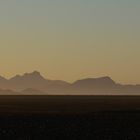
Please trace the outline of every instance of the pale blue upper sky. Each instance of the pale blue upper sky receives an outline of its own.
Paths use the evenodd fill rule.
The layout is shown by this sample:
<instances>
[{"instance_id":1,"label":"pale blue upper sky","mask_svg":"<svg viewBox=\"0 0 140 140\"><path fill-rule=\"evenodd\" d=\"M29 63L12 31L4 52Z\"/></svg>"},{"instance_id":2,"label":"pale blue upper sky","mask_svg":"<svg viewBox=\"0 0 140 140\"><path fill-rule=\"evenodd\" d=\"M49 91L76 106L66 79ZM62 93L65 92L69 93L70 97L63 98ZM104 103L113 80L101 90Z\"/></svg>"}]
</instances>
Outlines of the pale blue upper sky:
<instances>
[{"instance_id":1,"label":"pale blue upper sky","mask_svg":"<svg viewBox=\"0 0 140 140\"><path fill-rule=\"evenodd\" d=\"M83 77L95 77L105 75L112 76L115 80L126 83L140 83L139 73L140 69L140 54L139 56L140 48L140 0L0 0L0 39L1 37L0 46L0 64L1 68L0 73L6 76L10 76L17 73L27 72L36 69L40 71L50 78L58 79L63 79L71 81ZM26 61L26 64L21 62Z\"/></svg>"}]
</instances>

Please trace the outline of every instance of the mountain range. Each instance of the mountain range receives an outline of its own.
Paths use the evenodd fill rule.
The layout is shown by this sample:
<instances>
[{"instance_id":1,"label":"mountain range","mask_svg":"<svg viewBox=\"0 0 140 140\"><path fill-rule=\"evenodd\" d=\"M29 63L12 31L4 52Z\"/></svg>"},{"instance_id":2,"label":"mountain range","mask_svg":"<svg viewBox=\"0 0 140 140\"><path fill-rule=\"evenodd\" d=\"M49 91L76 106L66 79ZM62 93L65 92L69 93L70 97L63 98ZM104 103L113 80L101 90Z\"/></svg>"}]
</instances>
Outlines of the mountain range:
<instances>
[{"instance_id":1,"label":"mountain range","mask_svg":"<svg viewBox=\"0 0 140 140\"><path fill-rule=\"evenodd\" d=\"M90 78L78 80L73 83L69 83L65 81L59 80L54 80L46 79L37 71L35 71L31 73L26 73L22 75L17 75L9 79L3 78L5 77L0 76L0 94L7 95L19 95L17 94L23 95L27 94L28 95L53 95L57 94L72 95L113 95L115 94L120 95L126 94L131 95L139 95L140 93L140 85L124 85L117 83L107 76L106 77L94 78Z\"/></svg>"}]
</instances>

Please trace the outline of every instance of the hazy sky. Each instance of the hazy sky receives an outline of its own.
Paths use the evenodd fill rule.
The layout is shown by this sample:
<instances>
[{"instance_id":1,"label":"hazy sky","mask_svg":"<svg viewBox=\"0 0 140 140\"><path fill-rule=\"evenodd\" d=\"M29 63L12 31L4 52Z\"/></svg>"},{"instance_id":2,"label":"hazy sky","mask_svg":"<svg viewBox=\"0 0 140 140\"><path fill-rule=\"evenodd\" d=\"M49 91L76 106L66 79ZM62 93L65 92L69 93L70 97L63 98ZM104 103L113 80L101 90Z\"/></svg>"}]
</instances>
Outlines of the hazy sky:
<instances>
[{"instance_id":1,"label":"hazy sky","mask_svg":"<svg viewBox=\"0 0 140 140\"><path fill-rule=\"evenodd\" d=\"M34 70L40 71L46 78L53 79L61 79L69 81L73 81L80 78L105 76L107 75L112 77L115 81L123 83L140 83L140 0L1 0L0 3L0 75L10 77L16 74L21 74L25 72L30 72Z\"/></svg>"}]
</instances>

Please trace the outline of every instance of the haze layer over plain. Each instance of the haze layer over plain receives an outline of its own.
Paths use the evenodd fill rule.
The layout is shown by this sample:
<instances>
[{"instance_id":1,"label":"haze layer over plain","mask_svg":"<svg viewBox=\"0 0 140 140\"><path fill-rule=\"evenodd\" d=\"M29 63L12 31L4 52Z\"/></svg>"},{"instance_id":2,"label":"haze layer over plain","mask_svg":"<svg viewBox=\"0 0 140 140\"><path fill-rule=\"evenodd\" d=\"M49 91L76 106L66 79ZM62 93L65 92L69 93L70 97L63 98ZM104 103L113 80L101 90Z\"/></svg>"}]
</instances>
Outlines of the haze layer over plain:
<instances>
[{"instance_id":1,"label":"haze layer over plain","mask_svg":"<svg viewBox=\"0 0 140 140\"><path fill-rule=\"evenodd\" d=\"M140 11L140 1L136 0L99 0L52 0L54 1L46 0L7 0L5 1L0 1L0 15L1 19L0 28L0 72L3 76L10 77L18 73L24 73L25 71L40 70L47 78L60 79L70 81L87 77L98 77L108 75L112 77L115 81L119 81L123 83L140 83L139 70L140 72L140 54L139 56L140 48L140 27L139 29L140 19L139 15Z\"/></svg>"}]
</instances>

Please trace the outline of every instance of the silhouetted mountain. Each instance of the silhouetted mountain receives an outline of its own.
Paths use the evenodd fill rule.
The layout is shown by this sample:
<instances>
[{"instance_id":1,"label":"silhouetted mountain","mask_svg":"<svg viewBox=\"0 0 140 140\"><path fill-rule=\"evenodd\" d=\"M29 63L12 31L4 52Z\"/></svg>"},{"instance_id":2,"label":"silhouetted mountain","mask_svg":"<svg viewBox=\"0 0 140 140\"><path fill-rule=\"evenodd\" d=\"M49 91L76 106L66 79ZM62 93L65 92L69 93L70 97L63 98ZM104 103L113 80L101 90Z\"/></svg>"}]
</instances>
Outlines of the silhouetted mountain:
<instances>
[{"instance_id":1,"label":"silhouetted mountain","mask_svg":"<svg viewBox=\"0 0 140 140\"><path fill-rule=\"evenodd\" d=\"M116 93L119 88L121 85L118 84L109 77L105 76L107 77L93 78L82 79L77 81L72 84L72 88L70 88L74 91L73 92L75 91L78 94L85 94L83 93L92 94L105 94Z\"/></svg>"},{"instance_id":2,"label":"silhouetted mountain","mask_svg":"<svg viewBox=\"0 0 140 140\"><path fill-rule=\"evenodd\" d=\"M140 94L140 85L123 85L119 84L114 81L109 77L91 78L84 79L78 80L77 81L73 83L69 83L64 81L58 80L53 80L45 79L39 72L35 71L31 73L26 73L22 75L17 75L8 80L3 77L0 77L0 88L3 89L11 89L9 90L2 90L0 91L0 95L3 91L6 95L8 91L9 93L10 94L54 94L67 94L65 95L74 94L106 94L104 95L111 94ZM14 91L18 91L16 93L14 92L12 92ZM13 91L10 91L11 90L13 90Z\"/></svg>"},{"instance_id":3,"label":"silhouetted mountain","mask_svg":"<svg viewBox=\"0 0 140 140\"><path fill-rule=\"evenodd\" d=\"M8 80L5 80L7 79L1 77L0 80L0 87L3 89L9 89L19 91L21 91L25 89L36 89L42 91L46 91L50 90L51 91L55 91L66 88L69 84L70 85L69 83L64 81L58 80L49 80L44 78L39 72L35 71L31 73L26 73L22 75L17 75Z\"/></svg>"},{"instance_id":4,"label":"silhouetted mountain","mask_svg":"<svg viewBox=\"0 0 140 140\"><path fill-rule=\"evenodd\" d=\"M22 76L18 75L17 75L9 80L9 81L14 82L22 82L26 81L27 83L27 79L29 83L30 81L30 83L34 81L35 82L42 82L46 81L45 77L44 79L42 75L41 77L41 74L39 72L35 71L31 73L26 73L23 75Z\"/></svg>"},{"instance_id":5,"label":"silhouetted mountain","mask_svg":"<svg viewBox=\"0 0 140 140\"><path fill-rule=\"evenodd\" d=\"M22 76L18 75L17 75L9 80L10 89L19 90L23 90L27 88L43 89L45 89L46 85L49 84L50 84L51 80L48 80L46 79L42 76L41 75L39 72L35 71L31 73L26 73L23 75Z\"/></svg>"},{"instance_id":6,"label":"silhouetted mountain","mask_svg":"<svg viewBox=\"0 0 140 140\"><path fill-rule=\"evenodd\" d=\"M84 87L82 88L86 87L88 88L91 87L89 88L102 87L102 88L105 87L116 86L116 83L109 77L103 77L99 78L91 78L79 80L73 83L74 86Z\"/></svg>"}]
</instances>

